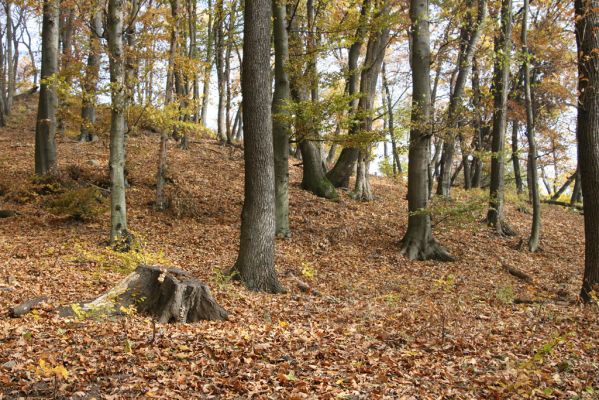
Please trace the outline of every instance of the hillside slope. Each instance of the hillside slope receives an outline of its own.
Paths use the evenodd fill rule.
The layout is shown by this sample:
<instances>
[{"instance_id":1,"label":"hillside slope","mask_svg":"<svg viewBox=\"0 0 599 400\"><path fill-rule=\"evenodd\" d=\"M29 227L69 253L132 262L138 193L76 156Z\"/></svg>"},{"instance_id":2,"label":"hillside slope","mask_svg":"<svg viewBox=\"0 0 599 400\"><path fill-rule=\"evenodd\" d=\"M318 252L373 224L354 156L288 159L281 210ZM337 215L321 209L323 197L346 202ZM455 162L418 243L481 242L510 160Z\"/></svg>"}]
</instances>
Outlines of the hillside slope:
<instances>
[{"instance_id":1,"label":"hillside slope","mask_svg":"<svg viewBox=\"0 0 599 400\"><path fill-rule=\"evenodd\" d=\"M44 359L50 366L63 365L69 373L56 388L59 398L122 398L151 396L168 399L213 398L349 398L353 399L500 398L596 398L599 387L599 324L597 307L580 307L576 302L582 275L584 238L581 215L552 205L543 207L542 251L533 255L518 246L522 238L499 238L480 223L481 211L474 211L474 218L442 220L435 228L435 235L458 260L452 263L409 262L398 254L398 244L406 228L406 185L383 178L371 178L377 201L359 204L343 193L339 202L325 201L300 190L301 169L292 161L290 199L292 239L277 241L277 269L289 293L277 296L249 292L221 275L236 259L243 189L243 155L238 148L221 147L209 139L197 140L186 152L170 144L169 167L173 183L168 187L176 212L159 213L152 209L158 142L157 135L131 137L128 144L129 188L129 225L143 243L137 258L124 261L105 249L109 228L108 213L83 223L51 214L45 205L47 194L33 194L34 102L19 103L7 127L0 130L0 208L16 209L20 215L0 220L0 398L49 398L55 393L52 379L42 377L35 367ZM56 317L52 308L97 296L123 277L123 265L145 259L183 268L210 285L216 298L232 315L229 321L179 325L158 325L153 336L153 322L135 314L121 321L67 320ZM91 182L100 187L106 180L108 145L106 139L87 145L60 138L58 148L60 171L69 171L83 184ZM19 319L10 319L5 311L11 306L36 295L48 295L48 307ZM526 239L530 216L508 206L507 215L516 230ZM531 275L533 282L528 284L506 272L505 264ZM294 275L312 287L312 294L299 291ZM469 202L473 195L458 195Z\"/></svg>"}]
</instances>

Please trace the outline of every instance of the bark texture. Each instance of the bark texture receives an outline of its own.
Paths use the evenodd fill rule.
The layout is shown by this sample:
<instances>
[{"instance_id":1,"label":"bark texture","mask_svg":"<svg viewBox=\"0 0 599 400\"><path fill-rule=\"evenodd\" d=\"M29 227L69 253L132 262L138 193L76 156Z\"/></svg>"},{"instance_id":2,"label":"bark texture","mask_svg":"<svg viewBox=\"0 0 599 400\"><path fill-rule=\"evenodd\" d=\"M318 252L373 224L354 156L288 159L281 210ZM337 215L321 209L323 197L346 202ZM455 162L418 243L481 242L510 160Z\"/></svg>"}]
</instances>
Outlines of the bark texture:
<instances>
[{"instance_id":1,"label":"bark texture","mask_svg":"<svg viewBox=\"0 0 599 400\"><path fill-rule=\"evenodd\" d=\"M585 267L582 287L580 295L583 301L590 302L599 292L599 54L597 50L599 46L599 0L575 0L576 28L576 35L578 51L578 94L579 92L577 123L578 155L584 205L585 245Z\"/></svg>"},{"instance_id":2,"label":"bark texture","mask_svg":"<svg viewBox=\"0 0 599 400\"><path fill-rule=\"evenodd\" d=\"M412 71L412 107L408 170L408 206L409 210L408 227L401 245L401 252L412 260L436 259L446 261L453 259L444 248L439 245L432 235L431 219L428 208L429 198L428 194L430 147L431 94L430 87L430 41L428 0L411 0L410 5L411 32L412 42L410 52Z\"/></svg>"},{"instance_id":3,"label":"bark texture","mask_svg":"<svg viewBox=\"0 0 599 400\"><path fill-rule=\"evenodd\" d=\"M272 0L273 16L273 29L275 53L275 80L272 107L273 140L274 154L275 182L276 235L285 236L290 236L289 219L289 195L288 191L289 181L288 159L289 155L289 144L290 126L285 111L285 103L290 99L290 89L289 78L286 70L289 58L288 36L286 26L286 5L278 0Z\"/></svg>"},{"instance_id":4,"label":"bark texture","mask_svg":"<svg viewBox=\"0 0 599 400\"><path fill-rule=\"evenodd\" d=\"M94 127L96 120L96 90L99 77L100 63L100 52L101 48L100 41L100 37L102 33L102 11L98 8L92 12L89 37L89 45L90 47L87 59L87 63L83 83L82 104L81 115L82 119L79 140L87 142L94 140L95 131Z\"/></svg>"},{"instance_id":5,"label":"bark texture","mask_svg":"<svg viewBox=\"0 0 599 400\"><path fill-rule=\"evenodd\" d=\"M111 230L110 239L113 243L128 236L125 188L125 112L126 102L125 69L123 39L123 32L124 0L108 0L108 13L107 28L111 90L111 99L112 103L110 137L110 156L109 161L111 189Z\"/></svg>"},{"instance_id":6,"label":"bark texture","mask_svg":"<svg viewBox=\"0 0 599 400\"><path fill-rule=\"evenodd\" d=\"M493 116L491 168L490 197L489 207L487 215L487 224L491 226L501 235L513 236L515 233L504 220L503 210L504 204L505 178L504 180L505 166L504 161L507 102L509 87L509 69L511 57L512 43L511 37L512 31L512 0L502 0L501 4L500 25L500 31L498 36L495 40L495 50L496 58L494 66L493 86L494 108Z\"/></svg>"},{"instance_id":7,"label":"bark texture","mask_svg":"<svg viewBox=\"0 0 599 400\"><path fill-rule=\"evenodd\" d=\"M52 172L56 165L56 145L55 138L57 125L56 112L58 101L55 89L46 81L55 75L58 69L59 25L59 0L46 0L43 4L42 45L42 56L41 77L42 81L40 89L35 138L35 174L44 175Z\"/></svg>"},{"instance_id":8,"label":"bark texture","mask_svg":"<svg viewBox=\"0 0 599 400\"><path fill-rule=\"evenodd\" d=\"M271 110L270 44L271 8L270 0L255 0L245 3L244 14L244 34L242 72L241 80L244 134L244 164L245 168L244 189L244 202L242 214L239 255L232 270L249 290L277 293L283 290L278 281L274 265L275 232L274 163Z\"/></svg>"}]
</instances>

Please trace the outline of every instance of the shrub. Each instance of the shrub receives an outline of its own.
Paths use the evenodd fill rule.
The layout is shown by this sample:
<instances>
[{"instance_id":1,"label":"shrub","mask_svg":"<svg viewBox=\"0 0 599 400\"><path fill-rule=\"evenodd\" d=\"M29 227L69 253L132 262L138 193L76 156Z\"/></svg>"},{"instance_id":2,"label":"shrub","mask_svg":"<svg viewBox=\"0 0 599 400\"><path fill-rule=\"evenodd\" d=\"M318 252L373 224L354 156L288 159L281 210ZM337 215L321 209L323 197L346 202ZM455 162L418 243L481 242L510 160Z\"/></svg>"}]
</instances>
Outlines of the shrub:
<instances>
[{"instance_id":1,"label":"shrub","mask_svg":"<svg viewBox=\"0 0 599 400\"><path fill-rule=\"evenodd\" d=\"M46 206L50 212L59 215L65 215L77 220L89 220L101 214L104 210L104 199L98 189L90 187L75 189L59 194L47 201Z\"/></svg>"}]
</instances>

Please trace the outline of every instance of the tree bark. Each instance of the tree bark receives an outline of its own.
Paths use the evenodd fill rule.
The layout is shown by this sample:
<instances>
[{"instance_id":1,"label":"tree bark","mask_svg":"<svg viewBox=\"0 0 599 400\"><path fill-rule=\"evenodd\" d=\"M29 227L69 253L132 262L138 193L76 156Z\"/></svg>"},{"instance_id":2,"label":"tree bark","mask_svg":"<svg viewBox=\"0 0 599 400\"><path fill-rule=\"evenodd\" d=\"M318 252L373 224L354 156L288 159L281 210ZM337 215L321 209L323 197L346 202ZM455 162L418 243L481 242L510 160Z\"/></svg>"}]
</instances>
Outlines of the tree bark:
<instances>
[{"instance_id":1,"label":"tree bark","mask_svg":"<svg viewBox=\"0 0 599 400\"><path fill-rule=\"evenodd\" d=\"M285 106L290 97L290 87L289 78L286 70L289 59L289 50L287 30L286 4L278 0L272 0L273 18L273 29L275 53L275 78L272 108L273 141L274 151L276 228L276 235L287 237L291 234L289 223L289 195L288 191L289 179L288 165L290 128Z\"/></svg>"},{"instance_id":2,"label":"tree bark","mask_svg":"<svg viewBox=\"0 0 599 400\"><path fill-rule=\"evenodd\" d=\"M523 184L521 172L520 168L518 139L519 125L519 121L514 119L512 122L512 139L511 143L512 151L512 161L514 173L516 188L518 194L522 194L524 189L523 188Z\"/></svg>"},{"instance_id":3,"label":"tree bark","mask_svg":"<svg viewBox=\"0 0 599 400\"><path fill-rule=\"evenodd\" d=\"M110 152L109 162L110 170L111 196L111 228L110 239L112 243L127 239L128 235L125 188L125 142L124 138L125 132L125 110L126 106L125 69L125 63L123 37L124 0L108 0L107 29L109 62L111 89L111 105Z\"/></svg>"},{"instance_id":4,"label":"tree bark","mask_svg":"<svg viewBox=\"0 0 599 400\"><path fill-rule=\"evenodd\" d=\"M431 96L430 87L430 41L428 0L411 0L410 5L411 34L412 42L410 53L412 72L412 106L408 170L408 205L409 213L407 230L401 245L401 253L405 255L411 260L418 260L434 259L448 261L453 259L445 249L439 245L432 235L431 217L428 208L429 202L428 189L430 149Z\"/></svg>"},{"instance_id":5,"label":"tree bark","mask_svg":"<svg viewBox=\"0 0 599 400\"><path fill-rule=\"evenodd\" d=\"M84 80L82 86L82 104L81 115L82 119L79 140L86 142L92 141L95 134L96 110L96 90L99 77L100 63L100 49L101 51L100 37L102 34L102 12L98 4L92 12L92 16L90 20L89 47L90 46Z\"/></svg>"},{"instance_id":6,"label":"tree bark","mask_svg":"<svg viewBox=\"0 0 599 400\"><path fill-rule=\"evenodd\" d=\"M213 62L212 51L213 53L213 32L214 28L213 23L212 0L208 0L208 16L207 31L206 54L203 81L203 90L201 112L201 121L203 126L206 126L207 122L207 117L209 94L210 81Z\"/></svg>"},{"instance_id":7,"label":"tree bark","mask_svg":"<svg viewBox=\"0 0 599 400\"><path fill-rule=\"evenodd\" d=\"M218 98L217 125L217 134L219 141L223 144L227 142L225 116L225 62L225 44L224 23L225 17L223 0L217 0L216 7L216 19L215 23L216 27L216 68L217 76Z\"/></svg>"},{"instance_id":8,"label":"tree bark","mask_svg":"<svg viewBox=\"0 0 599 400\"><path fill-rule=\"evenodd\" d=\"M358 85L360 74L358 63L364 40L368 32L368 23L371 7L371 0L363 0L357 29L348 52L347 82L346 83L348 96L351 98L348 113L353 114L358 104L358 99L354 98L358 90ZM344 147L341 152L337 161L333 167L327 174L327 179L337 188L348 188L350 178L354 171L359 154L359 149L352 147Z\"/></svg>"},{"instance_id":9,"label":"tree bark","mask_svg":"<svg viewBox=\"0 0 599 400\"><path fill-rule=\"evenodd\" d=\"M394 177L397 173L401 174L403 172L397 149L395 134L394 120L393 109L393 105L390 91L386 73L385 63L383 63L382 70L382 76L384 91L385 92L387 109L386 111L388 116L388 130L390 138L391 144L391 149L393 160L393 171Z\"/></svg>"},{"instance_id":10,"label":"tree bark","mask_svg":"<svg viewBox=\"0 0 599 400\"><path fill-rule=\"evenodd\" d=\"M38 107L35 141L35 173L40 176L53 172L56 166L56 143L55 139L57 122L56 118L57 96L54 88L47 83L47 79L55 75L58 69L59 23L59 0L45 0L43 4L42 49L41 84Z\"/></svg>"},{"instance_id":11,"label":"tree bark","mask_svg":"<svg viewBox=\"0 0 599 400\"><path fill-rule=\"evenodd\" d=\"M498 234L512 236L516 234L504 220L503 212L505 183L504 174L505 170L504 157L507 105L507 98L509 90L509 70L512 46L511 36L512 30L512 0L501 0L500 29L499 35L495 40L495 49L496 59L494 65L493 90L494 103L492 137L491 175L489 208L487 215L487 223L495 229Z\"/></svg>"},{"instance_id":12,"label":"tree bark","mask_svg":"<svg viewBox=\"0 0 599 400\"><path fill-rule=\"evenodd\" d=\"M243 120L245 133L244 148L245 179L244 184L244 203L242 212L239 255L232 270L248 289L276 293L283 291L276 274L274 263L275 235L275 205L274 192L275 188L273 143L271 111L270 38L272 12L270 0L254 0L245 3L244 14L244 32L242 72L241 81L242 93Z\"/></svg>"},{"instance_id":13,"label":"tree bark","mask_svg":"<svg viewBox=\"0 0 599 400\"><path fill-rule=\"evenodd\" d=\"M596 300L599 292L599 52L597 52L599 45L599 0L575 0L575 23L578 54L578 106L577 125L578 155L584 205L585 247L585 266L582 286L580 297L585 302Z\"/></svg>"},{"instance_id":14,"label":"tree bark","mask_svg":"<svg viewBox=\"0 0 599 400\"><path fill-rule=\"evenodd\" d=\"M457 73L453 90L450 97L448 109L448 131L444 138L443 151L441 157L440 172L438 181L437 194L444 196L450 196L451 184L451 170L455 148L455 144L456 130L459 130L460 121L459 117L462 113L462 98L467 78L471 68L472 60L482 32L483 23L486 16L486 0L478 0L477 18L475 20L469 11L468 13L469 25L462 29L460 49L457 62Z\"/></svg>"},{"instance_id":15,"label":"tree bark","mask_svg":"<svg viewBox=\"0 0 599 400\"><path fill-rule=\"evenodd\" d=\"M528 243L529 251L534 252L538 249L540 239L541 221L541 209L537 171L537 153L535 133L535 122L532 103L530 77L530 54L528 48L528 37L527 33L528 27L528 18L529 0L524 0L523 8L521 33L522 51L524 59L523 63L524 85L525 102L527 122L527 134L529 145L528 161L530 165L531 175L531 188L533 212L531 231Z\"/></svg>"}]
</instances>

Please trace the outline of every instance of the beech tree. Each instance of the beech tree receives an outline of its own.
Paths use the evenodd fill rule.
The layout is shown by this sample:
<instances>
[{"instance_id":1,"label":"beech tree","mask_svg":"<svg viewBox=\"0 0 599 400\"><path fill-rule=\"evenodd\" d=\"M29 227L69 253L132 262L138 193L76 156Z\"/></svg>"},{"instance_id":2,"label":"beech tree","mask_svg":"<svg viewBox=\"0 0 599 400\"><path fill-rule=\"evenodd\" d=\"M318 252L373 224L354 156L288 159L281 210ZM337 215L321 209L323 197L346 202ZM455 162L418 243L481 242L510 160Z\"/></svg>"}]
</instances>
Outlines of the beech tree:
<instances>
[{"instance_id":1,"label":"beech tree","mask_svg":"<svg viewBox=\"0 0 599 400\"><path fill-rule=\"evenodd\" d=\"M509 84L510 64L512 48L512 0L502 0L501 4L499 33L495 39L495 56L493 78L493 110L491 172L490 195L489 207L487 215L487 223L491 226L501 235L513 236L515 233L504 220L504 208L505 172L504 157L507 105L507 99L509 91Z\"/></svg>"},{"instance_id":2,"label":"beech tree","mask_svg":"<svg viewBox=\"0 0 599 400\"><path fill-rule=\"evenodd\" d=\"M599 291L599 146L599 51L599 28L599 0L575 0L575 25L578 54L578 98L577 131L579 164L584 202L585 250L585 265L582 288L580 294L582 301L589 302L597 298Z\"/></svg>"},{"instance_id":3,"label":"beech tree","mask_svg":"<svg viewBox=\"0 0 599 400\"><path fill-rule=\"evenodd\" d=\"M283 291L277 277L274 265L275 233L275 188L273 144L271 110L270 38L272 13L270 0L253 0L245 3L244 14L244 29L242 73L242 96L244 135L244 165L245 169L244 190L244 201L241 222L240 246L237 260L231 272L239 278L248 289L276 293Z\"/></svg>"},{"instance_id":4,"label":"beech tree","mask_svg":"<svg viewBox=\"0 0 599 400\"><path fill-rule=\"evenodd\" d=\"M39 175L44 175L53 171L56 166L56 143L55 139L57 124L56 118L57 100L56 92L51 81L58 69L59 23L59 0L45 0L43 4L42 45L41 84L39 97L35 138L35 172Z\"/></svg>"},{"instance_id":5,"label":"beech tree","mask_svg":"<svg viewBox=\"0 0 599 400\"><path fill-rule=\"evenodd\" d=\"M290 86L287 71L289 59L289 50L287 29L286 4L278 0L272 0L273 18L273 30L275 54L275 78L272 108L273 141L274 151L275 185L276 219L276 235L290 236L289 219L289 199L288 188L289 174L288 167L290 127L284 114L286 103L290 97Z\"/></svg>"},{"instance_id":6,"label":"beech tree","mask_svg":"<svg viewBox=\"0 0 599 400\"><path fill-rule=\"evenodd\" d=\"M449 261L453 259L449 254L432 236L431 217L428 208L429 203L428 188L429 177L428 170L428 164L430 157L431 90L430 83L430 52L429 7L428 0L411 0L409 9L411 25L410 31L412 40L410 55L412 74L412 105L408 162L408 227L401 244L401 252L412 260L438 259L444 261Z\"/></svg>"},{"instance_id":7,"label":"beech tree","mask_svg":"<svg viewBox=\"0 0 599 400\"><path fill-rule=\"evenodd\" d=\"M535 133L535 122L534 118L531 92L530 71L530 59L531 55L528 49L528 38L527 34L528 28L528 18L529 0L524 0L522 18L522 24L521 35L523 59L522 67L524 78L524 89L527 126L527 134L529 145L528 163L531 175L530 190L532 199L533 211L533 215L531 231L528 244L529 249L532 253L537 250L539 245L541 224L541 218L540 199L538 183L537 166L537 153Z\"/></svg>"},{"instance_id":8,"label":"beech tree","mask_svg":"<svg viewBox=\"0 0 599 400\"><path fill-rule=\"evenodd\" d=\"M81 123L79 141L91 141L95 133L96 113L96 93L99 76L101 55L100 52L101 48L100 37L102 34L102 12L98 3L91 13L89 39L89 49L85 74L82 84L82 96Z\"/></svg>"},{"instance_id":9,"label":"beech tree","mask_svg":"<svg viewBox=\"0 0 599 400\"><path fill-rule=\"evenodd\" d=\"M125 189L125 116L126 99L125 76L125 58L123 40L124 0L108 0L107 27L108 48L111 90L111 115L110 138L110 155L109 159L111 199L111 226L110 241L115 242L128 238L127 215Z\"/></svg>"}]
</instances>

